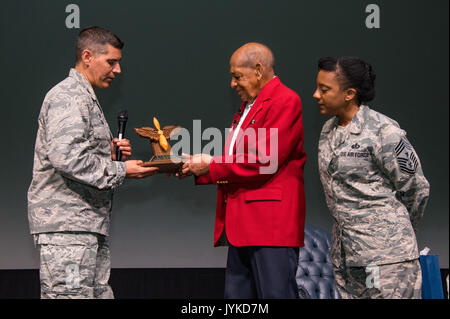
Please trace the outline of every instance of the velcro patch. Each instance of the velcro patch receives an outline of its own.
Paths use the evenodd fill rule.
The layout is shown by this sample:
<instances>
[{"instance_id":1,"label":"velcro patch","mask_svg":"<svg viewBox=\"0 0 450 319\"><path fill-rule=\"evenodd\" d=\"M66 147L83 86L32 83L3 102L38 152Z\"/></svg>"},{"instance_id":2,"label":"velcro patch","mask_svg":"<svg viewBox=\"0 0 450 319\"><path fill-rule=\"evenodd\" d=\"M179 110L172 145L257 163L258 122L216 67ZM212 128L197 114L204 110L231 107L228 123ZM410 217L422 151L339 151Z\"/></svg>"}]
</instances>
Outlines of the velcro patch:
<instances>
[{"instance_id":1,"label":"velcro patch","mask_svg":"<svg viewBox=\"0 0 450 319\"><path fill-rule=\"evenodd\" d=\"M395 148L396 157L401 171L410 174L415 174L418 166L418 161L413 148L410 144L403 139L402 138Z\"/></svg>"}]
</instances>

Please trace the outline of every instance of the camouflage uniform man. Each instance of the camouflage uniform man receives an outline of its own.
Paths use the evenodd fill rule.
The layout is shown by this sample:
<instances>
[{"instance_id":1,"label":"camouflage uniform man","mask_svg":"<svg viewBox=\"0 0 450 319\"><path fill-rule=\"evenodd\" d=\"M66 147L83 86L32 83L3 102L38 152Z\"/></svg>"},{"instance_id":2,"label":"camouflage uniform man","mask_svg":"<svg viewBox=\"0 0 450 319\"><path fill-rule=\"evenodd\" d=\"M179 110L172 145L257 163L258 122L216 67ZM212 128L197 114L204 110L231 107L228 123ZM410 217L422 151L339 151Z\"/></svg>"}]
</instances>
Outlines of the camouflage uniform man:
<instances>
[{"instance_id":1,"label":"camouflage uniform man","mask_svg":"<svg viewBox=\"0 0 450 319\"><path fill-rule=\"evenodd\" d=\"M423 174L419 159L404 132L395 121L360 103L373 99L374 91L365 92L364 88L372 87L367 84L361 86L344 81L352 77L351 70L360 67L368 73L365 78L370 79L372 86L375 76L369 65L359 59L351 58L324 58L319 63L318 88L313 96L318 99L322 114L336 115L325 123L320 136L318 157L320 178L323 186L327 204L334 219L331 254L337 286L343 298L421 298L421 271L415 231L418 222L423 215L429 194L429 185ZM341 102L350 97L348 101L360 102L357 108L333 104L341 94ZM343 93L351 88L356 91Z\"/></svg>"},{"instance_id":2,"label":"camouflage uniform man","mask_svg":"<svg viewBox=\"0 0 450 319\"><path fill-rule=\"evenodd\" d=\"M81 31L77 43L77 60L76 67L70 70L69 76L50 90L45 97L38 120L39 124L36 141L32 181L28 193L28 214L31 233L40 252L40 264L41 298L113 298L113 292L108 284L110 268L109 246L108 241L113 192L126 178L140 178L154 174L154 170L140 167L138 161L116 162L114 148L119 147L122 151L124 161L131 157L131 146L128 140L113 138L93 88L107 88L114 77L121 72L119 63L123 44L118 37L106 30L98 27L93 27Z\"/></svg>"}]
</instances>

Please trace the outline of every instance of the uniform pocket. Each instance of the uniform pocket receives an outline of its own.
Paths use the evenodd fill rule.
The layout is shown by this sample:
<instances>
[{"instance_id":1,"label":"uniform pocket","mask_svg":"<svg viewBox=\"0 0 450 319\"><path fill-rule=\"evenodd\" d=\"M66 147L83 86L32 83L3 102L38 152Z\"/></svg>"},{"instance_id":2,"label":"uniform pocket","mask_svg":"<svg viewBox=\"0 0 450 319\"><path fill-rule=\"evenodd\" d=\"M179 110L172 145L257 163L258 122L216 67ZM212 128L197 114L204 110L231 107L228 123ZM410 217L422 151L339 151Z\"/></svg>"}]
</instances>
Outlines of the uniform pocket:
<instances>
[{"instance_id":1,"label":"uniform pocket","mask_svg":"<svg viewBox=\"0 0 450 319\"><path fill-rule=\"evenodd\" d=\"M110 139L111 140L109 128L103 125L102 125L100 126L93 127L93 136L96 141L103 142L107 142L109 146Z\"/></svg>"},{"instance_id":2,"label":"uniform pocket","mask_svg":"<svg viewBox=\"0 0 450 319\"><path fill-rule=\"evenodd\" d=\"M104 118L103 118L100 114L96 113L92 115L91 122L91 129L96 140L110 140L110 129L108 124Z\"/></svg>"},{"instance_id":3,"label":"uniform pocket","mask_svg":"<svg viewBox=\"0 0 450 319\"><path fill-rule=\"evenodd\" d=\"M96 246L98 243L98 239L96 234L92 233L67 232L66 232L56 232L52 233L41 233L36 235L36 243L41 245L64 246L76 245L79 246Z\"/></svg>"},{"instance_id":4,"label":"uniform pocket","mask_svg":"<svg viewBox=\"0 0 450 319\"><path fill-rule=\"evenodd\" d=\"M97 236L93 234L50 233L48 234L39 234L40 258L40 271L41 293L41 298L93 298L92 288L96 272Z\"/></svg>"},{"instance_id":5,"label":"uniform pocket","mask_svg":"<svg viewBox=\"0 0 450 319\"><path fill-rule=\"evenodd\" d=\"M257 201L281 201L282 199L282 194L281 189L278 189L275 188L271 189L260 189L246 192L245 195L245 200L246 202Z\"/></svg>"}]
</instances>

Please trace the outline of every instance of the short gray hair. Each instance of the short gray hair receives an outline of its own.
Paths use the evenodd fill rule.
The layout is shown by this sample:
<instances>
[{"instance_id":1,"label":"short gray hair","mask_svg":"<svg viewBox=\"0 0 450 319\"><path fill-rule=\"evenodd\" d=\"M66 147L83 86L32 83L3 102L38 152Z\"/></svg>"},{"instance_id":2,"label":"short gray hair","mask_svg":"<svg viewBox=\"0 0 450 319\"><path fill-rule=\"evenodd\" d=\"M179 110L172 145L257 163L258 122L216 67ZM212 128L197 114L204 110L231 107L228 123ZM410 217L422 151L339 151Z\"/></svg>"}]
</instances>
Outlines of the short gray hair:
<instances>
[{"instance_id":1,"label":"short gray hair","mask_svg":"<svg viewBox=\"0 0 450 319\"><path fill-rule=\"evenodd\" d=\"M82 52L87 49L91 50L95 54L106 53L104 46L108 44L118 49L123 49L124 44L118 37L110 31L103 28L97 26L93 26L81 30L78 36L76 46L76 62L79 62L81 59Z\"/></svg>"},{"instance_id":2,"label":"short gray hair","mask_svg":"<svg viewBox=\"0 0 450 319\"><path fill-rule=\"evenodd\" d=\"M261 63L264 67L272 69L274 66L274 56L272 52L266 45L259 43L253 43L245 52L245 61L243 62L243 66L254 68L257 63Z\"/></svg>"}]
</instances>

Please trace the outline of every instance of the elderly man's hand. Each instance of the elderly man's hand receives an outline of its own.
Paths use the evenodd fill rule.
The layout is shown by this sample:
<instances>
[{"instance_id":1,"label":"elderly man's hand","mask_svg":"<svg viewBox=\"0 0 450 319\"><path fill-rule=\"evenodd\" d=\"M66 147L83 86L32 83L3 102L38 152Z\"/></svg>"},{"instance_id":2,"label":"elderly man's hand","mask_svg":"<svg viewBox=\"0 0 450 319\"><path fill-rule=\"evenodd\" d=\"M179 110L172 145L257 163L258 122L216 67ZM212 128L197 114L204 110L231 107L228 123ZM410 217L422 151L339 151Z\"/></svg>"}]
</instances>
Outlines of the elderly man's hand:
<instances>
[{"instance_id":1,"label":"elderly man's hand","mask_svg":"<svg viewBox=\"0 0 450 319\"><path fill-rule=\"evenodd\" d=\"M121 161L126 161L130 159L132 154L132 148L129 140L128 139L124 139L120 140L118 138L114 138L111 142L111 157L113 161L116 161L116 149L117 147L121 150L122 154Z\"/></svg>"},{"instance_id":2,"label":"elderly man's hand","mask_svg":"<svg viewBox=\"0 0 450 319\"><path fill-rule=\"evenodd\" d=\"M189 170L189 163L192 157L191 155L183 153L182 155L183 161L184 163L179 172L173 173L166 173L166 177L169 178L170 176L174 176L180 178L178 179L183 179L187 177L192 176L192 174ZM183 172L184 169L184 174Z\"/></svg>"},{"instance_id":3,"label":"elderly man's hand","mask_svg":"<svg viewBox=\"0 0 450 319\"><path fill-rule=\"evenodd\" d=\"M182 170L183 175L188 174L194 174L195 176L199 176L207 174L209 171L209 166L212 160L212 156L211 156L207 154L196 154L192 156L189 162L184 164Z\"/></svg>"},{"instance_id":4,"label":"elderly man's hand","mask_svg":"<svg viewBox=\"0 0 450 319\"><path fill-rule=\"evenodd\" d=\"M185 178L193 175L189 168L189 162L185 162L182 167L179 173L178 171L175 175L176 176L180 179L184 179Z\"/></svg>"}]
</instances>

